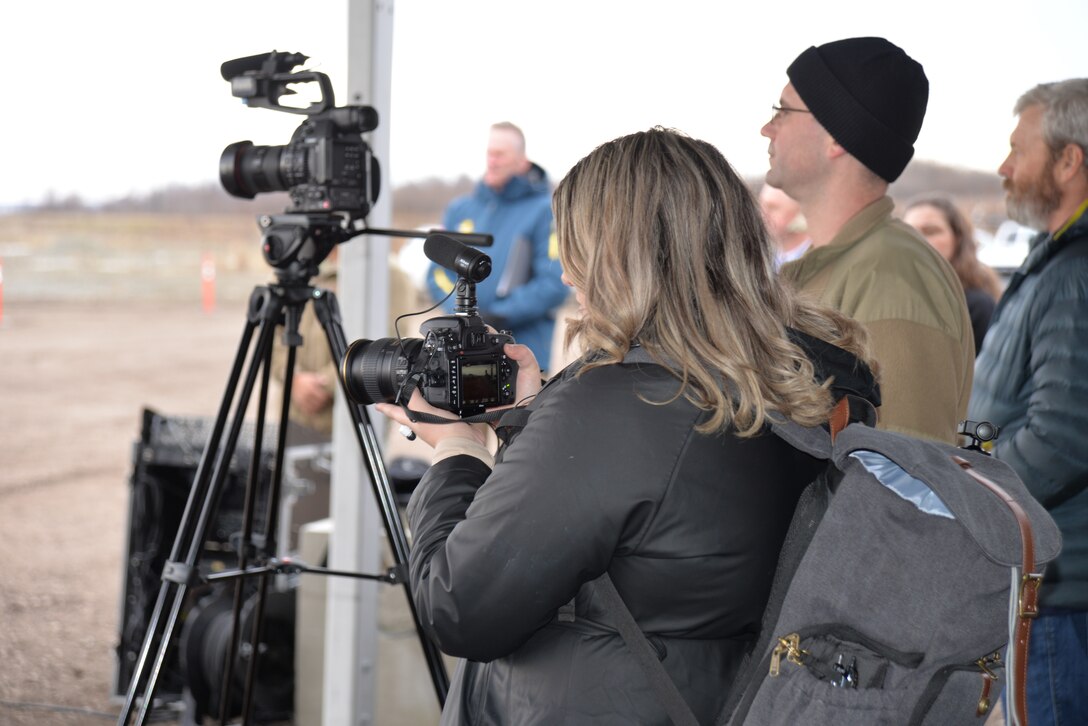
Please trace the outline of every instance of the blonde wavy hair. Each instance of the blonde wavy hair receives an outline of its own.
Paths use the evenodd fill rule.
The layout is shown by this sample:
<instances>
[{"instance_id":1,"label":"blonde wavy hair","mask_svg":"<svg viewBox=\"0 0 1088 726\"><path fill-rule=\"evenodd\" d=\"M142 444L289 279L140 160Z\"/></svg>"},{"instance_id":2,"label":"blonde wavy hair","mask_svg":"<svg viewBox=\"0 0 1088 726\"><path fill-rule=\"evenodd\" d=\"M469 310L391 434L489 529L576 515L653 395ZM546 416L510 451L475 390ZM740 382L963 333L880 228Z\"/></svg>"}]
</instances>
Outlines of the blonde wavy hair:
<instances>
[{"instance_id":1,"label":"blonde wavy hair","mask_svg":"<svg viewBox=\"0 0 1088 726\"><path fill-rule=\"evenodd\" d=\"M568 279L585 297L582 317L568 321L567 344L577 339L582 351L583 371L620 362L633 345L641 345L654 360L671 370L681 383L679 393L710 415L698 428L703 432L731 429L744 438L759 433L773 411L806 426L826 422L832 403L828 381L815 382L813 362L787 337L786 325L845 349L870 364L866 334L859 323L806 300L780 282L775 272L773 248L753 195L719 151L709 143L660 127L604 143L575 165L558 186L553 197L561 263Z\"/></svg>"}]
</instances>

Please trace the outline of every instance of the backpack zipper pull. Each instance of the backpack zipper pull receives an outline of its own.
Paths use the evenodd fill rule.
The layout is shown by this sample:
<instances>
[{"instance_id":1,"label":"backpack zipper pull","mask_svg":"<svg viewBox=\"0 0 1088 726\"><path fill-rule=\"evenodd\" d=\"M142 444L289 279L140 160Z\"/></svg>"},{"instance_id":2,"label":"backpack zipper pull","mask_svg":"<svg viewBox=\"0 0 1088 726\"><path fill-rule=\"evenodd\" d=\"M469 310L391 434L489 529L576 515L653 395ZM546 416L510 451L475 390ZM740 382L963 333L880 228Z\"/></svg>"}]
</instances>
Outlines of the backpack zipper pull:
<instances>
[{"instance_id":1,"label":"backpack zipper pull","mask_svg":"<svg viewBox=\"0 0 1088 726\"><path fill-rule=\"evenodd\" d=\"M778 639L778 643L772 651L769 672L770 677L777 677L780 672L781 657L785 655L788 661L798 665L802 665L802 657L808 653L800 649L800 636L796 633L791 633Z\"/></svg>"}]
</instances>

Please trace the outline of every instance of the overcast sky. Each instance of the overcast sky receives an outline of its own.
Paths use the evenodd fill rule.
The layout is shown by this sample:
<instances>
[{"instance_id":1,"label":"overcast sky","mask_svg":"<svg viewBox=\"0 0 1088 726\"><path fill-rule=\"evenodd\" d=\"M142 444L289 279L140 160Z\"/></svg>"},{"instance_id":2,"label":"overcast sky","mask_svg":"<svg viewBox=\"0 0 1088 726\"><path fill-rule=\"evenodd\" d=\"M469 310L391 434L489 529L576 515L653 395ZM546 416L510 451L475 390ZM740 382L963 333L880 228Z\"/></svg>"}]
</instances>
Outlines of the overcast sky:
<instances>
[{"instance_id":1,"label":"overcast sky","mask_svg":"<svg viewBox=\"0 0 1088 726\"><path fill-rule=\"evenodd\" d=\"M480 173L488 124L509 119L525 128L530 153L556 180L599 142L655 125L671 126L717 144L742 174L757 175L766 168L766 141L758 133L786 81L785 68L807 46L856 35L883 35L923 63L931 82L930 105L915 157L990 172L1002 161L1014 120L1010 110L1019 94L1037 82L1088 75L1088 57L1081 38L1088 23L1087 0L916 0L911 3L696 0L395 0L392 108L378 109L391 137L385 184ZM177 183L215 181L220 152L227 144L247 138L259 144L285 144L302 117L242 106L218 72L222 61L275 49L309 54L308 67L330 74L341 105L346 101L347 0L189 0L185 2L37 0L6 14L0 29L0 48L7 62L0 130L0 208L73 193L92 203Z\"/></svg>"}]
</instances>

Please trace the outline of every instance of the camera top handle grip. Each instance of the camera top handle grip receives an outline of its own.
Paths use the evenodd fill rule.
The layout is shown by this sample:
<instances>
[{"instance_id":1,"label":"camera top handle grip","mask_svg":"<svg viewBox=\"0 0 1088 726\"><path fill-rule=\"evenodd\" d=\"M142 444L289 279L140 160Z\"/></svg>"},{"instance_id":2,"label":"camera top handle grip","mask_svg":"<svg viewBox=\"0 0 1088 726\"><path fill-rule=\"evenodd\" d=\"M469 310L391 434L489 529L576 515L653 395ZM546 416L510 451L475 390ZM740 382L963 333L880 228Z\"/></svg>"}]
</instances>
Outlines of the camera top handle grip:
<instances>
[{"instance_id":1,"label":"camera top handle grip","mask_svg":"<svg viewBox=\"0 0 1088 726\"><path fill-rule=\"evenodd\" d=\"M309 57L300 53L283 53L273 50L271 53L245 57L225 62L221 66L221 76L230 82L233 96L244 99L247 106L265 108L297 114L316 115L334 107L336 98L328 74L312 71L291 72L293 68L305 62ZM304 108L279 104L280 96L296 94L288 86L294 83L317 82L322 98Z\"/></svg>"}]
</instances>

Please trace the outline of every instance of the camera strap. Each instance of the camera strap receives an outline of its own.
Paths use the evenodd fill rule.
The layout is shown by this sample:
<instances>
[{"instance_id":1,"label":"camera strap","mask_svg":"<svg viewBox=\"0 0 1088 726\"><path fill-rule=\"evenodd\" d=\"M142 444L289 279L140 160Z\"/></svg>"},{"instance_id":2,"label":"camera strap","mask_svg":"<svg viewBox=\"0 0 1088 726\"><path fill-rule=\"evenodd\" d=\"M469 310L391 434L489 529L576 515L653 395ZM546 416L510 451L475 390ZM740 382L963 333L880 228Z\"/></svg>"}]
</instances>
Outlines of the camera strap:
<instances>
[{"instance_id":1,"label":"camera strap","mask_svg":"<svg viewBox=\"0 0 1088 726\"><path fill-rule=\"evenodd\" d=\"M462 418L446 418L410 409L406 403L400 403L401 407L405 412L409 420L414 423L442 424L465 423L489 423L500 420L508 410L498 410L486 411L475 415Z\"/></svg>"}]
</instances>

